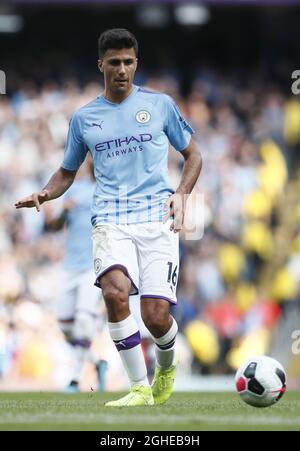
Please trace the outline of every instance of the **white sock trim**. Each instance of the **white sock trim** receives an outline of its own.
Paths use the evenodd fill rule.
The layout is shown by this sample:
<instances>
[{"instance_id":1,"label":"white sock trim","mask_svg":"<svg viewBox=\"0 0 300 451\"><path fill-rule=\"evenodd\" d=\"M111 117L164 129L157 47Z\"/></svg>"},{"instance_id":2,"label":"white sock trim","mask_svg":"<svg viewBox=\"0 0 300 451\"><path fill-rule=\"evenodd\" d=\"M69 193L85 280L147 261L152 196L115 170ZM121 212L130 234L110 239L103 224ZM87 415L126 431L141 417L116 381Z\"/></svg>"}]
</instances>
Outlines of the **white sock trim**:
<instances>
[{"instance_id":1,"label":"white sock trim","mask_svg":"<svg viewBox=\"0 0 300 451\"><path fill-rule=\"evenodd\" d=\"M154 337L153 338L156 344L157 343L159 345L166 345L172 341L176 336L178 331L178 326L176 321L173 317L173 321L171 326L167 333L161 337L158 338Z\"/></svg>"},{"instance_id":2,"label":"white sock trim","mask_svg":"<svg viewBox=\"0 0 300 451\"><path fill-rule=\"evenodd\" d=\"M120 340L124 340L125 338L129 337L139 331L138 326L136 321L133 316L133 315L130 314L126 319L116 323L108 322L108 325L111 338L116 341Z\"/></svg>"}]
</instances>

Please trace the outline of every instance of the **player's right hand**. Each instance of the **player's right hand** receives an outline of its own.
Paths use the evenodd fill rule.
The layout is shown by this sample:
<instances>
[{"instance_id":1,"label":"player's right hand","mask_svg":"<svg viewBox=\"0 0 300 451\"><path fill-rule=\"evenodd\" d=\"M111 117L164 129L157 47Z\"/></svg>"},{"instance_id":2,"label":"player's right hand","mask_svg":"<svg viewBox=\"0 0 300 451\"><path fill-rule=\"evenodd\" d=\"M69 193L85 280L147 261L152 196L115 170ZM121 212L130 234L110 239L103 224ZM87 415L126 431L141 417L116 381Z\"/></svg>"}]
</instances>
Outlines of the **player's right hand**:
<instances>
[{"instance_id":1,"label":"player's right hand","mask_svg":"<svg viewBox=\"0 0 300 451\"><path fill-rule=\"evenodd\" d=\"M76 202L71 198L69 198L65 200L63 207L66 212L70 211L71 210L76 207Z\"/></svg>"},{"instance_id":2,"label":"player's right hand","mask_svg":"<svg viewBox=\"0 0 300 451\"><path fill-rule=\"evenodd\" d=\"M39 213L40 209L40 205L46 201L48 200L49 194L47 190L43 190L40 192L36 192L27 197L26 197L15 203L16 210L17 209L24 208L29 208L36 207L36 208Z\"/></svg>"}]
</instances>

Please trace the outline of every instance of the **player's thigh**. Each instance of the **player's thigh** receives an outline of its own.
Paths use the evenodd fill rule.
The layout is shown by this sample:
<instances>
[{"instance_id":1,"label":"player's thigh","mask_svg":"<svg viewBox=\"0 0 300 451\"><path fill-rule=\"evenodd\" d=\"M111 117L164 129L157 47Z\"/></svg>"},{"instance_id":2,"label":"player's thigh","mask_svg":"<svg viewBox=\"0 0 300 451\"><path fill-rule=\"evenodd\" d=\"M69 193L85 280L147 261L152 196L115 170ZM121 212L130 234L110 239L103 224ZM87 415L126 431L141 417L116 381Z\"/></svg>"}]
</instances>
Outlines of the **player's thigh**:
<instances>
[{"instance_id":1,"label":"player's thigh","mask_svg":"<svg viewBox=\"0 0 300 451\"><path fill-rule=\"evenodd\" d=\"M61 286L57 303L56 308L56 318L59 320L69 321L73 321L75 316L75 312L76 304L78 289L78 279L76 274L71 272L64 272L62 276Z\"/></svg>"},{"instance_id":2,"label":"player's thigh","mask_svg":"<svg viewBox=\"0 0 300 451\"><path fill-rule=\"evenodd\" d=\"M93 315L97 315L99 308L101 296L101 290L94 285L95 279L94 273L91 269L82 273L80 277L78 288L76 304L76 311L85 311Z\"/></svg>"},{"instance_id":3,"label":"player's thigh","mask_svg":"<svg viewBox=\"0 0 300 451\"><path fill-rule=\"evenodd\" d=\"M99 224L94 227L92 236L93 240L94 267L96 279L96 285L101 288L105 282L105 291L110 284L118 287L125 284L130 286L130 294L138 294L138 276L136 249L130 236L126 232L125 228L112 224ZM124 275L129 281L125 283Z\"/></svg>"},{"instance_id":4,"label":"player's thigh","mask_svg":"<svg viewBox=\"0 0 300 451\"><path fill-rule=\"evenodd\" d=\"M179 235L169 231L169 222L166 224L151 224L144 226L143 237L139 232L138 243L138 250L139 272L140 276L139 283L139 287L141 299L149 298L154 299L162 299L174 304L177 303L176 292L179 268Z\"/></svg>"},{"instance_id":5,"label":"player's thigh","mask_svg":"<svg viewBox=\"0 0 300 451\"><path fill-rule=\"evenodd\" d=\"M151 336L151 335L149 331L146 327L141 315L141 309L142 305L139 294L134 296L130 296L129 301L129 305L130 311L136 321L138 325L139 330L141 334L142 338L147 338Z\"/></svg>"}]
</instances>

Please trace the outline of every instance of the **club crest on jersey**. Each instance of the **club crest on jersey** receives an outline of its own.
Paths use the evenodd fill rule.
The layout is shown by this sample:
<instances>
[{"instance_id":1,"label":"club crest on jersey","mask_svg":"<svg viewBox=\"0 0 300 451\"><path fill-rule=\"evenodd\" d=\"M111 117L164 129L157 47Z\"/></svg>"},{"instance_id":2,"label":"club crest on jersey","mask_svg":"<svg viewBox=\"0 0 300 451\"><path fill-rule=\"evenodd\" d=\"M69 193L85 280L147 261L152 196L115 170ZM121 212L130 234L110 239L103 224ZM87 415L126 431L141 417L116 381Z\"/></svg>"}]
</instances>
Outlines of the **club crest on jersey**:
<instances>
[{"instance_id":1,"label":"club crest on jersey","mask_svg":"<svg viewBox=\"0 0 300 451\"><path fill-rule=\"evenodd\" d=\"M142 124L150 122L151 116L149 112L145 110L142 110L137 112L135 117L137 122L141 123Z\"/></svg>"},{"instance_id":2,"label":"club crest on jersey","mask_svg":"<svg viewBox=\"0 0 300 451\"><path fill-rule=\"evenodd\" d=\"M98 274L102 266L102 260L100 258L96 258L94 261L94 270L96 275Z\"/></svg>"}]
</instances>

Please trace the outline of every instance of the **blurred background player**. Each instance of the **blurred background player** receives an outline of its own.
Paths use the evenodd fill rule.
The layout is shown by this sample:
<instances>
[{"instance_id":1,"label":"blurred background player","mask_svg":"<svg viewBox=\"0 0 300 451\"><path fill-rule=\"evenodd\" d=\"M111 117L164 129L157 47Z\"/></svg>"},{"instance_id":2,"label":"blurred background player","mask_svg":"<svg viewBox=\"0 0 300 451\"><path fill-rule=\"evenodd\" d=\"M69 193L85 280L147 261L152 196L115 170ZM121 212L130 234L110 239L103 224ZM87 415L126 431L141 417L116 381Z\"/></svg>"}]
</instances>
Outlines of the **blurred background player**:
<instances>
[{"instance_id":1,"label":"blurred background player","mask_svg":"<svg viewBox=\"0 0 300 451\"><path fill-rule=\"evenodd\" d=\"M99 308L101 293L94 285L94 275L92 263L92 250L91 231L92 227L89 218L91 202L95 186L92 162L88 157L79 170L73 184L63 197L63 210L58 216L53 214L51 206L45 209L45 220L46 230L61 230L65 225L67 230L64 263L64 273L62 279L62 287L57 307L57 320L69 344L73 347L75 359L72 378L66 391L73 392L79 391L80 379L83 367L86 362L93 362L98 376L98 389L103 392L105 384L106 361L97 359L91 349L91 343L96 333L97 319L99 312Z\"/></svg>"}]
</instances>

